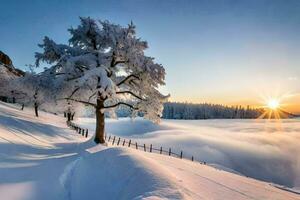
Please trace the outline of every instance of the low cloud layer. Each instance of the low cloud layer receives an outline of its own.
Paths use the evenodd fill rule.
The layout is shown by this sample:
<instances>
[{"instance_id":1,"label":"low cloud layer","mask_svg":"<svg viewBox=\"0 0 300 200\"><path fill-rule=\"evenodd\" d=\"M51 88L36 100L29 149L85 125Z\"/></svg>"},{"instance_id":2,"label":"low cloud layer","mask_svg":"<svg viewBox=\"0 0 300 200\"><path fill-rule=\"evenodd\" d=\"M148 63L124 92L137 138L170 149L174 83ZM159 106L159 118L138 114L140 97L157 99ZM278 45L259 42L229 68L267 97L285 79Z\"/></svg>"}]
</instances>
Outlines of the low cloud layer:
<instances>
[{"instance_id":1,"label":"low cloud layer","mask_svg":"<svg viewBox=\"0 0 300 200\"><path fill-rule=\"evenodd\" d=\"M129 136L137 141L148 144L152 144L157 147L163 146L166 150L170 147L179 153L182 149L185 156L190 157L193 155L196 160L218 164L234 170L244 175L262 180L272 182L290 187L300 188L300 120L282 120L280 124L276 121L254 120L205 120L189 121L167 120L163 121L158 127L149 122L144 120L137 120L133 122L129 120L107 120L107 132L125 137ZM94 127L92 122L90 128Z\"/></svg>"}]
</instances>

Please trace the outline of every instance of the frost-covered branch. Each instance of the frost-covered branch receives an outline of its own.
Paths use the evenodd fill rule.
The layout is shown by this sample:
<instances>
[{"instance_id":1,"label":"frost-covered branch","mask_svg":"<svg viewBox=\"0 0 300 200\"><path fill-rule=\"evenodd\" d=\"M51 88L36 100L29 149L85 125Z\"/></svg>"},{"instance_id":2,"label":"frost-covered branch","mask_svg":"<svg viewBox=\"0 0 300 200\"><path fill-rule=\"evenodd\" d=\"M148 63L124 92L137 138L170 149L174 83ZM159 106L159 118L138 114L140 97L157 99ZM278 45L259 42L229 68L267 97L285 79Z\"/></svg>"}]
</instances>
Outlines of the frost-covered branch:
<instances>
[{"instance_id":1,"label":"frost-covered branch","mask_svg":"<svg viewBox=\"0 0 300 200\"><path fill-rule=\"evenodd\" d=\"M77 102L82 103L86 105L93 106L91 107L96 107L96 105L92 103L85 101L75 99L71 98L65 98L63 99Z\"/></svg>"},{"instance_id":2,"label":"frost-covered branch","mask_svg":"<svg viewBox=\"0 0 300 200\"><path fill-rule=\"evenodd\" d=\"M102 107L105 109L115 108L116 107L122 105L128 106L130 108L134 110L138 110L138 108L133 106L133 105L123 102L118 102L118 103L111 105Z\"/></svg>"},{"instance_id":3,"label":"frost-covered branch","mask_svg":"<svg viewBox=\"0 0 300 200\"><path fill-rule=\"evenodd\" d=\"M119 91L115 93L118 94L129 94L135 97L140 100L145 100L143 98L137 95L131 91Z\"/></svg>"},{"instance_id":4,"label":"frost-covered branch","mask_svg":"<svg viewBox=\"0 0 300 200\"><path fill-rule=\"evenodd\" d=\"M128 76L118 83L117 82L117 86L120 86L128 81L128 80L133 79L139 79L139 77L137 75L133 74L132 74Z\"/></svg>"}]
</instances>

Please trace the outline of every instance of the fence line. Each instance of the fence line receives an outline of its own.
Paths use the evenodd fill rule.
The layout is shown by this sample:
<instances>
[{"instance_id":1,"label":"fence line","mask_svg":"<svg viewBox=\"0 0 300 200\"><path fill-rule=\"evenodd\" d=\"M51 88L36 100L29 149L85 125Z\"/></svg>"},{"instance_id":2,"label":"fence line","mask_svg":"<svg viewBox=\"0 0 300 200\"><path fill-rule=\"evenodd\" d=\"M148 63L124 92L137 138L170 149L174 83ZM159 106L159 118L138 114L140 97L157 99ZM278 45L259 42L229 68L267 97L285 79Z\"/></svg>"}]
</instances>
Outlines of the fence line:
<instances>
[{"instance_id":1,"label":"fence line","mask_svg":"<svg viewBox=\"0 0 300 200\"><path fill-rule=\"evenodd\" d=\"M142 145L132 141L131 139L127 139L119 137L120 136L109 135L105 134L105 140L113 146L122 146L130 148L132 148L146 152L155 153L162 154L160 155L165 155L181 159L189 160L193 162L194 162L195 160L194 156L189 157L185 156L182 150L178 153L172 152L172 151L171 147L166 150L161 146L159 149L154 147L151 143L150 145L142 144ZM81 135L87 138L88 136L88 129L84 129L79 126L73 122L67 121L67 125L72 129L73 129ZM205 164L206 166L206 162L196 161L200 163L201 164Z\"/></svg>"},{"instance_id":2,"label":"fence line","mask_svg":"<svg viewBox=\"0 0 300 200\"><path fill-rule=\"evenodd\" d=\"M69 121L67 121L67 125L72 129L73 129L79 134L87 138L89 133L88 129L84 129L80 127L74 123Z\"/></svg>"}]
</instances>

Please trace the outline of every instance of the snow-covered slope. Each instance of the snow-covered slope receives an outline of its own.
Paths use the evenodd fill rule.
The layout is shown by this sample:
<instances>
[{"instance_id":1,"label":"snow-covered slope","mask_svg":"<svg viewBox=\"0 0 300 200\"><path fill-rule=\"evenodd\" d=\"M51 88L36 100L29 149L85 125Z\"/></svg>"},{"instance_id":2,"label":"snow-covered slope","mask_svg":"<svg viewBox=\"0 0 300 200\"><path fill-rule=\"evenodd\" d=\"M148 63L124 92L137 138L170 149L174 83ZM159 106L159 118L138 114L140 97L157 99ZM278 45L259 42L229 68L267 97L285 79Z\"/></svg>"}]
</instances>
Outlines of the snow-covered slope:
<instances>
[{"instance_id":1,"label":"snow-covered slope","mask_svg":"<svg viewBox=\"0 0 300 200\"><path fill-rule=\"evenodd\" d=\"M152 145L158 149L162 146L166 151L170 147L172 151L178 154L183 150L183 156L190 159L193 155L195 160L225 167L239 173L253 178L275 183L300 190L300 119L266 120L240 120L236 119L230 120L226 119L212 120L163 120L158 126L148 121L141 119L129 120L131 119L118 119L120 120L106 119L106 131L110 134L121 136L123 138L127 137L140 144ZM90 118L82 118L75 122L92 130L95 128L95 120Z\"/></svg>"},{"instance_id":2,"label":"snow-covered slope","mask_svg":"<svg viewBox=\"0 0 300 200\"><path fill-rule=\"evenodd\" d=\"M22 112L19 108L8 104L0 103L0 200L19 200L24 199L29 200L52 199L65 199L58 180L64 170L66 165L76 159L79 155L85 151L89 144L85 138L80 137L66 127L64 118L41 112L41 117L38 118L34 117L34 111L30 109L26 109Z\"/></svg>"},{"instance_id":3,"label":"snow-covered slope","mask_svg":"<svg viewBox=\"0 0 300 200\"><path fill-rule=\"evenodd\" d=\"M100 199L205 199L300 199L300 196L295 193L276 188L270 184L216 169L209 166L155 154L125 148L95 146L91 140L82 137L66 127L64 118L41 112L39 118L34 118L32 110L19 111L15 106L0 103L0 199L11 200L41 200L56 199L61 200Z\"/></svg>"},{"instance_id":4,"label":"snow-covered slope","mask_svg":"<svg viewBox=\"0 0 300 200\"><path fill-rule=\"evenodd\" d=\"M13 67L14 66L8 66L0 62L0 73L1 81L4 81L1 79L6 79L4 80L8 81L10 80L24 75L24 72L18 69Z\"/></svg>"},{"instance_id":5,"label":"snow-covered slope","mask_svg":"<svg viewBox=\"0 0 300 200\"><path fill-rule=\"evenodd\" d=\"M77 161L72 179L76 183L72 185L71 193L71 199L97 199L100 193L95 193L95 188L102 189L101 194L104 199L113 199L117 200L124 199L194 199L218 199L222 200L227 199L259 199L263 200L270 199L300 199L298 195L278 189L267 183L222 171L205 165L198 164L194 162L186 161L155 154L147 153L126 148L118 147L120 148L109 148L104 150L95 148L91 150L91 154Z\"/></svg>"}]
</instances>

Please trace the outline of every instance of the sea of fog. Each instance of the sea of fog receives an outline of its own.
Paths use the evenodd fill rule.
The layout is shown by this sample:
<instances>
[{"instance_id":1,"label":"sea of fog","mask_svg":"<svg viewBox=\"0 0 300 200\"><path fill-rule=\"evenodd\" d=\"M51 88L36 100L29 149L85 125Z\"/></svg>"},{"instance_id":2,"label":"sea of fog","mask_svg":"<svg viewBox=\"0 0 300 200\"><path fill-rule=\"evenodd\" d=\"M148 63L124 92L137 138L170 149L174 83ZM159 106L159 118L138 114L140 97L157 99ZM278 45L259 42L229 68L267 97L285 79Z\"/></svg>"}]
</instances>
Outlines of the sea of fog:
<instances>
[{"instance_id":1,"label":"sea of fog","mask_svg":"<svg viewBox=\"0 0 300 200\"><path fill-rule=\"evenodd\" d=\"M129 119L120 119L118 120L106 119L106 132L112 134L120 136L133 138L140 143L152 144L159 149L162 145L166 150L170 147L179 153L183 149L184 156L190 157L193 155L196 160L203 161L212 164L222 165L244 175L258 179L300 189L300 119L276 120L190 120L162 120L161 124L156 125L146 120L141 119L137 119L133 121ZM88 118L82 118L77 120L81 125L92 130L95 128L95 120Z\"/></svg>"}]
</instances>

